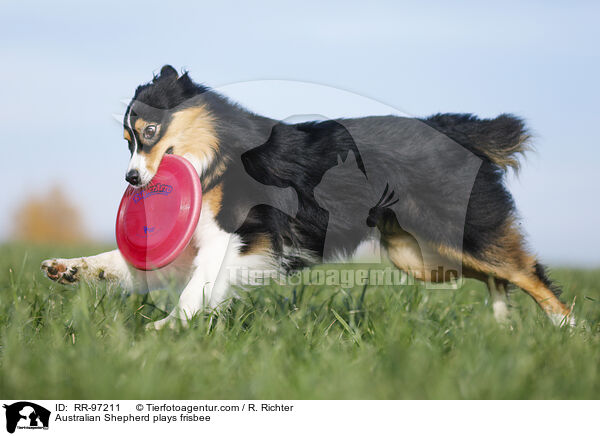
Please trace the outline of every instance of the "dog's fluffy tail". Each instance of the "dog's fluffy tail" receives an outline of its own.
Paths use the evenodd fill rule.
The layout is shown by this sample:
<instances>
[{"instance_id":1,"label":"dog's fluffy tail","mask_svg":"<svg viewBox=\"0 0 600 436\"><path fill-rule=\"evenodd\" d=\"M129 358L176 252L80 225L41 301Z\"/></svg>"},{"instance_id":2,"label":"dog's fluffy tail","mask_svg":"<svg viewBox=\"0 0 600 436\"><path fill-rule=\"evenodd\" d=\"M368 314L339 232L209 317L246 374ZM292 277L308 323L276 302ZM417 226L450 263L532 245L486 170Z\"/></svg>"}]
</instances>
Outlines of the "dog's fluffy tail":
<instances>
[{"instance_id":1,"label":"dog's fluffy tail","mask_svg":"<svg viewBox=\"0 0 600 436\"><path fill-rule=\"evenodd\" d=\"M468 149L477 155L490 161L506 172L509 167L517 171L520 165L519 156L530 149L529 142L530 136L522 119L509 114L503 114L493 119L481 119L471 114L437 114L421 120Z\"/></svg>"}]
</instances>

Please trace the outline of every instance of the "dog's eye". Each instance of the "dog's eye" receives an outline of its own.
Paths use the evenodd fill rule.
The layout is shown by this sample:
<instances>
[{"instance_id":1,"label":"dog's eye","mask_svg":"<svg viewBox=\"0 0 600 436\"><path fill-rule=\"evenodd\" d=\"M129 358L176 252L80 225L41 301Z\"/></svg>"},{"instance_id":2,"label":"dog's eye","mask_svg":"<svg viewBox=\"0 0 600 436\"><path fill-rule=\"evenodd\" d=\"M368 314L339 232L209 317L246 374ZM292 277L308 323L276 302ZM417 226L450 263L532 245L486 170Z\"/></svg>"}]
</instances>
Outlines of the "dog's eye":
<instances>
[{"instance_id":1,"label":"dog's eye","mask_svg":"<svg viewBox=\"0 0 600 436\"><path fill-rule=\"evenodd\" d=\"M152 124L147 126L146 126L143 131L143 135L144 139L152 139L156 133L156 125Z\"/></svg>"}]
</instances>

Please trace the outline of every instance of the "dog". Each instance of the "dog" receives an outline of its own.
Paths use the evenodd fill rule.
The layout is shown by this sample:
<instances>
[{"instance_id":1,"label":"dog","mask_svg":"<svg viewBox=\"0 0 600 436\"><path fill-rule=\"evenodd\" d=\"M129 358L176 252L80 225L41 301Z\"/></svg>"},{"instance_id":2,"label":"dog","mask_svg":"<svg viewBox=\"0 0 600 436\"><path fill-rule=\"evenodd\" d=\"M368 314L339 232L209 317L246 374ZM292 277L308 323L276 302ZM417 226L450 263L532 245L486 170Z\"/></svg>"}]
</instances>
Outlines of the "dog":
<instances>
[{"instance_id":1,"label":"dog","mask_svg":"<svg viewBox=\"0 0 600 436\"><path fill-rule=\"evenodd\" d=\"M179 319L184 323L201 310L220 308L232 295L238 276L227 272L241 269L278 270L286 274L336 259L351 259L365 243L375 240L392 265L429 284L465 277L478 279L487 283L496 319L505 320L508 313L508 289L511 284L524 290L556 324L574 323L570 311L559 299L560 289L548 277L542 265L528 249L518 225L514 202L504 183L506 172L519 167L519 156L529 149L530 136L521 118L505 114L493 119L481 119L469 114L438 114L423 119L395 116L380 116L288 124L255 114L191 79L187 72L181 75L168 64L150 82L138 87L123 117L124 136L131 154L125 180L134 187L142 189L150 183L165 153L184 157L195 167L203 187L202 212L192 240L184 253L168 266L156 271L139 271L129 265L118 250L84 258L44 260L42 268L48 278L66 285L83 280L110 280L130 291L147 291L164 287L166 276L173 272L183 290L177 306L167 317L152 324L156 329Z\"/></svg>"}]
</instances>

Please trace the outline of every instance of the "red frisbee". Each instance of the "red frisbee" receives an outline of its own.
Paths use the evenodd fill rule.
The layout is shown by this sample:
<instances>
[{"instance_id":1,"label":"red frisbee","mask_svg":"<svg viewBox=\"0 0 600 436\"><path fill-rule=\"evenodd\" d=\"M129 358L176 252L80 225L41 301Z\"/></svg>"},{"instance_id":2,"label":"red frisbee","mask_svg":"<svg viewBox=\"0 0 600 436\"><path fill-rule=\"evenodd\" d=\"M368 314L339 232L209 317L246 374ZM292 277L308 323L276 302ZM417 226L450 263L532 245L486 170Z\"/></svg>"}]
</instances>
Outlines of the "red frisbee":
<instances>
[{"instance_id":1,"label":"red frisbee","mask_svg":"<svg viewBox=\"0 0 600 436\"><path fill-rule=\"evenodd\" d=\"M127 187L119 207L116 224L116 236L118 248L127 261L138 269L147 270L160 268L170 263L183 252L192 237L200 216L202 195L200 180L193 166L184 158L173 155L165 155L156 174L148 185L143 188Z\"/></svg>"}]
</instances>

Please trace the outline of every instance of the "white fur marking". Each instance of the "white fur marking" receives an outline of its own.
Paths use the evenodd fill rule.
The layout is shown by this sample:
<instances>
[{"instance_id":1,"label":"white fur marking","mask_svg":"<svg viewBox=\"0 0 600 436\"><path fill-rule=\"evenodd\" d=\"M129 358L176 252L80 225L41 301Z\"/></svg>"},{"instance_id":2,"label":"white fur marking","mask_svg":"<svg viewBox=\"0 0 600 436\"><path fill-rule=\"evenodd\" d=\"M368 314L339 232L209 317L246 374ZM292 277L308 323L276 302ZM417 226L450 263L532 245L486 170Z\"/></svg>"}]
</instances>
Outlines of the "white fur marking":
<instances>
[{"instance_id":1,"label":"white fur marking","mask_svg":"<svg viewBox=\"0 0 600 436\"><path fill-rule=\"evenodd\" d=\"M553 324L560 327L566 327L564 326L572 327L576 327L576 321L574 316L572 315L565 315L554 313L548 315Z\"/></svg>"},{"instance_id":2,"label":"white fur marking","mask_svg":"<svg viewBox=\"0 0 600 436\"><path fill-rule=\"evenodd\" d=\"M128 128L132 131L132 140L134 145L131 159L128 166L127 171L128 172L132 170L137 170L140 176L140 186L144 186L149 183L152 179L154 175L150 173L147 169L145 160L145 156L138 152L138 144L136 139L135 132L132 126L131 121L131 113L133 109L133 105L132 105L127 115L126 123Z\"/></svg>"},{"instance_id":3,"label":"white fur marking","mask_svg":"<svg viewBox=\"0 0 600 436\"><path fill-rule=\"evenodd\" d=\"M195 155L191 153L187 153L182 156L189 161L196 170L196 171L200 177L204 172L209 167L211 160L206 158L200 159Z\"/></svg>"},{"instance_id":4,"label":"white fur marking","mask_svg":"<svg viewBox=\"0 0 600 436\"><path fill-rule=\"evenodd\" d=\"M136 169L140 176L140 186L144 186L149 183L152 179L154 175L149 172L146 167L146 157L135 151L134 152L130 160L127 172Z\"/></svg>"},{"instance_id":5,"label":"white fur marking","mask_svg":"<svg viewBox=\"0 0 600 436\"><path fill-rule=\"evenodd\" d=\"M268 258L264 256L240 256L241 241L239 236L225 232L216 224L210 205L204 202L203 209L192 243L197 247L198 252L193 262L194 266L194 271L190 280L183 291L177 306L168 317L153 324L153 328L160 328L172 320L179 319L184 321L205 308L218 309L231 295L230 268L249 266L256 268L267 268L269 264Z\"/></svg>"},{"instance_id":6,"label":"white fur marking","mask_svg":"<svg viewBox=\"0 0 600 436\"><path fill-rule=\"evenodd\" d=\"M494 316L497 322L502 324L508 322L510 313L509 308L509 302L505 287L503 284L495 284L492 286L488 285Z\"/></svg>"}]
</instances>

